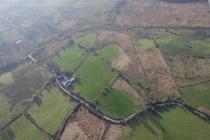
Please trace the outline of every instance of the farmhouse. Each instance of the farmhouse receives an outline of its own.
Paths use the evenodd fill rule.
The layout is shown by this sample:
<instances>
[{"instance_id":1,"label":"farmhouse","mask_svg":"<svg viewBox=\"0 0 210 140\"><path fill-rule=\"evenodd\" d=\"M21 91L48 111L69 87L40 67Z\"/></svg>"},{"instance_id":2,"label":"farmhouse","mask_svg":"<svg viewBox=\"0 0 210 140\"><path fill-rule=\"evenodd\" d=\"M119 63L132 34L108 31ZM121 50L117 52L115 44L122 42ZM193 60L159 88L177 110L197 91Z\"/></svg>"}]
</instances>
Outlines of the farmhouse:
<instances>
[{"instance_id":1,"label":"farmhouse","mask_svg":"<svg viewBox=\"0 0 210 140\"><path fill-rule=\"evenodd\" d=\"M76 80L75 75L73 77L67 80L62 82L62 84L64 87L68 87L72 85L75 80Z\"/></svg>"},{"instance_id":2,"label":"farmhouse","mask_svg":"<svg viewBox=\"0 0 210 140\"><path fill-rule=\"evenodd\" d=\"M63 72L61 75L60 73L57 77L57 78L61 83L62 86L66 88L70 87L76 79L76 75L71 76L73 77L67 77Z\"/></svg>"}]
</instances>

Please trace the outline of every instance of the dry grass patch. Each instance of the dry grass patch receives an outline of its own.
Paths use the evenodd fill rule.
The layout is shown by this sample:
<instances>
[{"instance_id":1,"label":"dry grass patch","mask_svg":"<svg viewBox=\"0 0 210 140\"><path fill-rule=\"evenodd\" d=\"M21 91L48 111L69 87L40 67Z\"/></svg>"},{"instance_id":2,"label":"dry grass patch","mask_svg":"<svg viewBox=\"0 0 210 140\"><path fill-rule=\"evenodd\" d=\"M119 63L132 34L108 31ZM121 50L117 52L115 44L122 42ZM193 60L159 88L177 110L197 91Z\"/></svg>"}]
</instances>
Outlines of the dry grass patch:
<instances>
[{"instance_id":1,"label":"dry grass patch","mask_svg":"<svg viewBox=\"0 0 210 140\"><path fill-rule=\"evenodd\" d=\"M190 84L199 82L203 81L208 80L210 79L210 59L202 59L197 57L189 56L176 56L178 57L174 57L173 60L170 65L175 76L179 84L183 86L187 84Z\"/></svg>"},{"instance_id":2,"label":"dry grass patch","mask_svg":"<svg viewBox=\"0 0 210 140\"><path fill-rule=\"evenodd\" d=\"M208 108L202 107L198 107L197 110L200 110L198 111L203 112L209 115L210 115L210 110L206 109Z\"/></svg>"},{"instance_id":3,"label":"dry grass patch","mask_svg":"<svg viewBox=\"0 0 210 140\"><path fill-rule=\"evenodd\" d=\"M131 99L137 103L138 103L143 100L143 99L139 93L134 89L125 81L121 79L117 79L113 85L114 88L124 91L130 95L128 96L132 98Z\"/></svg>"},{"instance_id":4,"label":"dry grass patch","mask_svg":"<svg viewBox=\"0 0 210 140\"><path fill-rule=\"evenodd\" d=\"M127 0L124 6L121 7L119 11L120 11L116 18L116 24L126 26L146 26L167 27L200 27L209 27L210 23L210 9L207 1L195 2L188 2L184 3L184 1L182 2L167 2L155 0ZM201 9L203 10L198 10Z\"/></svg>"},{"instance_id":5,"label":"dry grass patch","mask_svg":"<svg viewBox=\"0 0 210 140\"><path fill-rule=\"evenodd\" d=\"M140 62L138 58L136 60L132 61L132 62L129 66L129 68L125 71L124 71L126 75L127 75L133 79L136 79L138 81L144 82L144 77L145 79L144 72L143 67L142 67ZM146 84L145 82L144 84Z\"/></svg>"},{"instance_id":6,"label":"dry grass patch","mask_svg":"<svg viewBox=\"0 0 210 140\"><path fill-rule=\"evenodd\" d=\"M124 132L126 127L119 125L111 125L104 138L104 140L120 140L123 134L123 132Z\"/></svg>"},{"instance_id":7,"label":"dry grass patch","mask_svg":"<svg viewBox=\"0 0 210 140\"><path fill-rule=\"evenodd\" d=\"M169 68L161 54L159 50L160 49L151 49L143 53L139 54L139 59L144 70L144 71L146 82L152 89L156 90L165 94L169 96L174 96L178 97L180 96L178 91L176 83Z\"/></svg>"},{"instance_id":8,"label":"dry grass patch","mask_svg":"<svg viewBox=\"0 0 210 140\"><path fill-rule=\"evenodd\" d=\"M55 40L51 40L48 44L47 42L46 49L44 50L44 54L49 55L49 56L52 55L56 54L62 47L63 49L64 44L65 46L65 41Z\"/></svg>"},{"instance_id":9,"label":"dry grass patch","mask_svg":"<svg viewBox=\"0 0 210 140\"><path fill-rule=\"evenodd\" d=\"M74 139L79 140L87 140L87 137L84 132L79 126L78 122L71 122L65 129L65 130L61 138L61 140L76 140Z\"/></svg>"},{"instance_id":10,"label":"dry grass patch","mask_svg":"<svg viewBox=\"0 0 210 140\"><path fill-rule=\"evenodd\" d=\"M116 43L119 44L122 49L131 59L134 58L135 54L135 51L130 37L126 34L117 32L109 31L103 31L105 32L101 32L98 36L97 41L96 39L95 46L96 46L100 48L101 48L105 45L112 43Z\"/></svg>"},{"instance_id":11,"label":"dry grass patch","mask_svg":"<svg viewBox=\"0 0 210 140\"><path fill-rule=\"evenodd\" d=\"M64 31L71 29L73 29L75 26L75 20L65 20L61 22L58 27L58 30L63 32Z\"/></svg>"},{"instance_id":12,"label":"dry grass patch","mask_svg":"<svg viewBox=\"0 0 210 140\"><path fill-rule=\"evenodd\" d=\"M112 63L112 67L119 70L125 70L127 67L130 62L131 64L131 60L125 53L121 48L118 48L119 54L118 58L113 61Z\"/></svg>"},{"instance_id":13,"label":"dry grass patch","mask_svg":"<svg viewBox=\"0 0 210 140\"><path fill-rule=\"evenodd\" d=\"M81 107L77 113L73 115L72 119L71 119L70 123L66 128L62 136L61 140L72 140L76 139L87 140L97 140L100 138L101 134L103 131L105 127L104 122L95 116L89 113L86 109Z\"/></svg>"}]
</instances>

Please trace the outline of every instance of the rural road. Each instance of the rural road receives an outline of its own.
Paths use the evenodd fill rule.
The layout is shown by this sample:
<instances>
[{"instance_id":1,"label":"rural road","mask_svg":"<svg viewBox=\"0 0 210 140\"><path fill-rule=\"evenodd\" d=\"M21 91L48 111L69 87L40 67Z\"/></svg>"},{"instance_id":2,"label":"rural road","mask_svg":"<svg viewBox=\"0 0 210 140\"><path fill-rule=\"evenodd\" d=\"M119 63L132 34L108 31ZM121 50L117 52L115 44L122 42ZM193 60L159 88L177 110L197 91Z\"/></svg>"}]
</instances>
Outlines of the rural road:
<instances>
[{"instance_id":1,"label":"rural road","mask_svg":"<svg viewBox=\"0 0 210 140\"><path fill-rule=\"evenodd\" d=\"M132 120L133 119L137 117L141 114L149 110L153 110L156 107L161 107L174 105L176 106L183 107L192 112L200 116L201 117L206 119L210 121L210 116L208 114L201 112L194 108L188 105L181 102L170 100L159 102L154 103L146 106L145 108L141 109L140 109L136 111L124 118L119 119L115 119L94 108L86 101L79 98L79 96L72 93L67 90L61 85L57 79L56 80L58 87L72 98L78 102L94 114L104 120L110 122L114 124L125 124Z\"/></svg>"},{"instance_id":2,"label":"rural road","mask_svg":"<svg viewBox=\"0 0 210 140\"><path fill-rule=\"evenodd\" d=\"M172 100L168 100L160 102L156 102L148 105L144 108L142 109L140 109L132 113L126 117L119 119L115 119L109 116L97 109L92 107L88 102L80 97L80 96L70 92L63 87L60 83L58 79L57 80L56 75L54 72L50 72L52 73L56 79L56 82L59 88L77 102L84 106L86 108L91 112L100 118L106 121L110 122L114 124L125 124L132 120L133 119L139 116L140 114L145 112L149 110L153 110L156 107L161 107L173 105L181 107L183 107L188 110L192 112L201 117L210 121L210 116L207 114L196 109L191 106L184 103ZM29 59L40 66L41 67L48 70L49 71L46 67L39 64L38 64L36 59L32 57L32 55L35 50L28 55L28 57Z\"/></svg>"}]
</instances>

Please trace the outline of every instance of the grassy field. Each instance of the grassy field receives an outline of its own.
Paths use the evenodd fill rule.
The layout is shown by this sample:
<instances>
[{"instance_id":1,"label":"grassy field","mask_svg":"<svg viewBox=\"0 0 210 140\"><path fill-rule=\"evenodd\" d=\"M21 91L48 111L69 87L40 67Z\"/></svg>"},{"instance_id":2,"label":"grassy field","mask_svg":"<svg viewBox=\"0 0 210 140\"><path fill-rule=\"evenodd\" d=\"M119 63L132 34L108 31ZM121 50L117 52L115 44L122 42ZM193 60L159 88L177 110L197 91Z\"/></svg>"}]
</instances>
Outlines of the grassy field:
<instances>
[{"instance_id":1,"label":"grassy field","mask_svg":"<svg viewBox=\"0 0 210 140\"><path fill-rule=\"evenodd\" d=\"M7 84L5 85L9 84L12 84L14 80L12 76L12 73L10 72L5 74L4 74L0 76L0 83L3 84Z\"/></svg>"},{"instance_id":2,"label":"grassy field","mask_svg":"<svg viewBox=\"0 0 210 140\"><path fill-rule=\"evenodd\" d=\"M119 53L118 49L120 46L116 44L110 44L108 45L107 45L97 51L97 52L99 55L100 56L103 58L108 60L111 61L115 60L119 55Z\"/></svg>"},{"instance_id":3,"label":"grassy field","mask_svg":"<svg viewBox=\"0 0 210 140\"><path fill-rule=\"evenodd\" d=\"M160 45L160 49L162 53L166 56L184 55L204 56L209 56L210 52L210 38L204 39L200 39L193 37L178 36L174 36L170 35L172 36L163 36L156 40L159 45Z\"/></svg>"},{"instance_id":4,"label":"grassy field","mask_svg":"<svg viewBox=\"0 0 210 140\"><path fill-rule=\"evenodd\" d=\"M195 107L204 107L210 110L210 82L202 84L201 84L194 86L183 88L181 89L182 95L183 100L187 103Z\"/></svg>"},{"instance_id":5,"label":"grassy field","mask_svg":"<svg viewBox=\"0 0 210 140\"><path fill-rule=\"evenodd\" d=\"M92 47L93 44L96 38L96 35L94 34L90 34L77 38L74 40L76 44L72 46L67 46L54 57L53 60L61 69L66 71L73 72L75 69L80 63L86 54L85 49L89 48ZM81 49L79 46L79 44L82 47ZM82 49L83 47L84 49Z\"/></svg>"},{"instance_id":6,"label":"grassy field","mask_svg":"<svg viewBox=\"0 0 210 140\"><path fill-rule=\"evenodd\" d=\"M112 71L112 68L101 59L97 56L89 55L85 61L76 72L77 77L78 75L79 81L75 87L76 92L79 92L82 97L89 101L94 101L100 94L104 87L106 87L112 79L116 76L116 72Z\"/></svg>"},{"instance_id":7,"label":"grassy field","mask_svg":"<svg viewBox=\"0 0 210 140\"><path fill-rule=\"evenodd\" d=\"M75 45L74 47L67 47L61 51L60 50L59 54L54 57L53 60L61 69L62 70L63 70L67 71L72 72L81 61L85 54L84 50L79 48Z\"/></svg>"},{"instance_id":8,"label":"grassy field","mask_svg":"<svg viewBox=\"0 0 210 140\"><path fill-rule=\"evenodd\" d=\"M14 117L21 112L32 102L33 98L33 96L37 94L38 91L44 83L51 76L49 72L47 71L42 69L38 66L34 64L26 64L18 67L13 71L4 75L1 77L5 83L6 84L0 83L0 127L4 126L4 125Z\"/></svg>"},{"instance_id":9,"label":"grassy field","mask_svg":"<svg viewBox=\"0 0 210 140\"><path fill-rule=\"evenodd\" d=\"M89 48L92 47L92 46L94 43L96 39L96 35L94 34L89 34L85 35L75 39L74 42L75 40L76 44L80 44L81 46L85 48Z\"/></svg>"},{"instance_id":10,"label":"grassy field","mask_svg":"<svg viewBox=\"0 0 210 140\"><path fill-rule=\"evenodd\" d=\"M209 123L204 121L190 112L181 109L176 107L172 107L174 108L163 108L158 110L157 112L149 113L131 122L129 125L131 127L130 131L126 134L125 133L124 138L121 139L128 140L209 140L210 134L210 125Z\"/></svg>"},{"instance_id":11,"label":"grassy field","mask_svg":"<svg viewBox=\"0 0 210 140\"><path fill-rule=\"evenodd\" d=\"M32 124L24 117L21 117L17 120L8 128L2 132L0 132L0 140L42 140L46 139L46 137L42 135L42 133Z\"/></svg>"},{"instance_id":12,"label":"grassy field","mask_svg":"<svg viewBox=\"0 0 210 140\"><path fill-rule=\"evenodd\" d=\"M12 76L14 80L12 83L12 84L7 85L2 89L2 93L6 96L8 100L11 105L15 106L18 104L25 104L31 99L33 95L36 95L38 91L42 86L45 82L47 82L52 75L47 70L40 67L36 64L31 64L27 63L27 64L22 65L17 68L13 71L12 72Z\"/></svg>"},{"instance_id":13,"label":"grassy field","mask_svg":"<svg viewBox=\"0 0 210 140\"><path fill-rule=\"evenodd\" d=\"M49 92L45 90L42 94L43 94L42 103L40 106L36 106L30 110L29 114L31 114L32 118L34 118L37 124L42 128L51 134L55 134L58 129L59 129L62 122L68 113L71 109L74 103L73 102L69 100L69 98L64 96L63 93L56 88L52 88Z\"/></svg>"},{"instance_id":14,"label":"grassy field","mask_svg":"<svg viewBox=\"0 0 210 140\"><path fill-rule=\"evenodd\" d=\"M162 53L166 60L174 75L177 80L177 83L182 86L202 81L210 79L209 78L209 71L210 73L209 60L207 60L207 58L210 54L210 38L204 38L206 39L199 38L195 36L182 36L171 35L167 36L160 36L160 38L156 40ZM206 59L197 58L195 56L207 57L206 58Z\"/></svg>"},{"instance_id":15,"label":"grassy field","mask_svg":"<svg viewBox=\"0 0 210 140\"><path fill-rule=\"evenodd\" d=\"M7 101L6 97L1 93L0 94L0 128L6 124L4 123L7 123L11 118L13 113L10 111L10 106L11 106Z\"/></svg>"},{"instance_id":16,"label":"grassy field","mask_svg":"<svg viewBox=\"0 0 210 140\"><path fill-rule=\"evenodd\" d=\"M136 51L139 53L141 53L150 48L155 48L155 45L153 41L149 39L141 39L137 42L139 43L134 47L136 47Z\"/></svg>"},{"instance_id":17,"label":"grassy field","mask_svg":"<svg viewBox=\"0 0 210 140\"><path fill-rule=\"evenodd\" d=\"M116 89L112 89L111 92L101 98L99 102L99 106L100 110L109 115L115 118L122 118L128 115L134 111L135 110L135 106L133 101L130 98L128 94L122 91Z\"/></svg>"}]
</instances>

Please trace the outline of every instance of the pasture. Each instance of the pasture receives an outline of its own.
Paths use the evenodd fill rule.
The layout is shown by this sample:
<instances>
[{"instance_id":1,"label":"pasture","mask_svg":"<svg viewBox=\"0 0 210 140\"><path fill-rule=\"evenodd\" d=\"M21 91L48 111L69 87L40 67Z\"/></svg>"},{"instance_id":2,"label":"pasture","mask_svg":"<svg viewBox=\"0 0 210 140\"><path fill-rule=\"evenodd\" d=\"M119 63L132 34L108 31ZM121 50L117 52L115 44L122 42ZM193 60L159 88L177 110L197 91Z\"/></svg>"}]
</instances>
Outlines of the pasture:
<instances>
[{"instance_id":1,"label":"pasture","mask_svg":"<svg viewBox=\"0 0 210 140\"><path fill-rule=\"evenodd\" d=\"M4 130L5 131L0 132L0 140L43 140L47 138L31 123L23 116L21 116L21 117L9 126L10 127Z\"/></svg>"},{"instance_id":2,"label":"pasture","mask_svg":"<svg viewBox=\"0 0 210 140\"><path fill-rule=\"evenodd\" d=\"M39 126L52 135L55 134L60 127L63 121L67 115L69 111L70 111L74 104L69 98L69 97L63 95L63 94L60 90L56 88L53 88L49 90L51 91L44 90L42 93L41 104L39 105L34 105L34 107L30 109L29 113L31 116Z\"/></svg>"},{"instance_id":3,"label":"pasture","mask_svg":"<svg viewBox=\"0 0 210 140\"><path fill-rule=\"evenodd\" d=\"M66 47L57 54L53 59L53 61L62 69L60 70L70 71L68 72L73 72L74 70L79 64L82 60L85 54L85 51L84 50L80 48L75 45L73 46Z\"/></svg>"},{"instance_id":4,"label":"pasture","mask_svg":"<svg viewBox=\"0 0 210 140\"><path fill-rule=\"evenodd\" d=\"M5 84L1 83L0 84L0 127L2 127L3 126L18 114L24 110L32 101L34 96L38 93L41 87L50 77L51 76L48 71L45 70L41 68L35 64L24 64L26 65L21 65L17 68L9 73L7 73L1 77Z\"/></svg>"},{"instance_id":5,"label":"pasture","mask_svg":"<svg viewBox=\"0 0 210 140\"><path fill-rule=\"evenodd\" d=\"M153 41L149 39L140 39L139 41L138 39L137 45L135 47L137 52L140 53L141 53L151 48L151 49L156 47L155 46L155 45Z\"/></svg>"},{"instance_id":6,"label":"pasture","mask_svg":"<svg viewBox=\"0 0 210 140\"><path fill-rule=\"evenodd\" d=\"M9 85L7 84L12 84L14 81L13 76L12 78L12 73L8 72L10 73L6 73L0 76L0 83L2 84Z\"/></svg>"},{"instance_id":7,"label":"pasture","mask_svg":"<svg viewBox=\"0 0 210 140\"><path fill-rule=\"evenodd\" d=\"M61 51L56 54L56 56L54 56L53 61L60 67L62 71L74 72L75 68L76 70L77 66L79 66L83 59L87 54L87 52L85 50L91 47L92 47L93 43L95 42L96 36L95 34L89 34L82 36L75 39L74 40L75 44L69 45L69 44L64 47Z\"/></svg>"},{"instance_id":8,"label":"pasture","mask_svg":"<svg viewBox=\"0 0 210 140\"><path fill-rule=\"evenodd\" d=\"M188 111L181 109L177 107L172 107L170 108L162 108L155 112L151 112L144 115L133 121L129 124L130 128L128 132L124 134L122 139L127 140L141 140L139 139L146 140L209 140L210 134L210 123L206 122L197 116Z\"/></svg>"},{"instance_id":9,"label":"pasture","mask_svg":"<svg viewBox=\"0 0 210 140\"><path fill-rule=\"evenodd\" d=\"M135 111L136 107L134 103L129 96L129 94L117 89L112 88L114 89L110 89L111 91L112 92L105 94L107 95L102 95L102 96L99 101L99 107L101 111L107 114L112 117L117 118L121 118L125 117L134 111Z\"/></svg>"},{"instance_id":10,"label":"pasture","mask_svg":"<svg viewBox=\"0 0 210 140\"><path fill-rule=\"evenodd\" d=\"M74 40L76 43L76 44L81 46L82 47L87 48L85 49L92 47L96 39L96 35L94 34L88 34L77 38Z\"/></svg>"},{"instance_id":11,"label":"pasture","mask_svg":"<svg viewBox=\"0 0 210 140\"><path fill-rule=\"evenodd\" d=\"M76 76L77 75L79 80L76 84L75 87L75 91L77 92L88 101L94 101L101 93L101 92L103 89L104 88L109 85L109 84L114 78L117 74L111 67L111 66L104 61L104 60L97 56L91 55L89 55L84 62L76 72Z\"/></svg>"},{"instance_id":12,"label":"pasture","mask_svg":"<svg viewBox=\"0 0 210 140\"><path fill-rule=\"evenodd\" d=\"M4 126L12 117L12 115L15 115L15 113L11 112L10 109L11 106L8 102L6 97L1 93L0 94L0 128Z\"/></svg>"},{"instance_id":13,"label":"pasture","mask_svg":"<svg viewBox=\"0 0 210 140\"><path fill-rule=\"evenodd\" d=\"M208 82L206 83L200 84L193 86L182 88L181 89L182 95L181 93L182 97L182 98L186 103L191 105L197 108L198 107L203 107L209 110L210 110L210 82Z\"/></svg>"},{"instance_id":14,"label":"pasture","mask_svg":"<svg viewBox=\"0 0 210 140\"><path fill-rule=\"evenodd\" d=\"M206 57L209 56L210 52L210 38L200 39L194 36L190 37L191 36L177 36L172 35L168 36L162 36L158 39L156 39L156 41L159 45L160 49L164 56L170 56L183 55L200 56Z\"/></svg>"},{"instance_id":15,"label":"pasture","mask_svg":"<svg viewBox=\"0 0 210 140\"><path fill-rule=\"evenodd\" d=\"M97 49L97 53L99 54L99 56L110 61L114 61L119 55L118 47L121 47L119 45L115 44L108 44L110 45L106 45L102 48L98 50Z\"/></svg>"}]
</instances>

